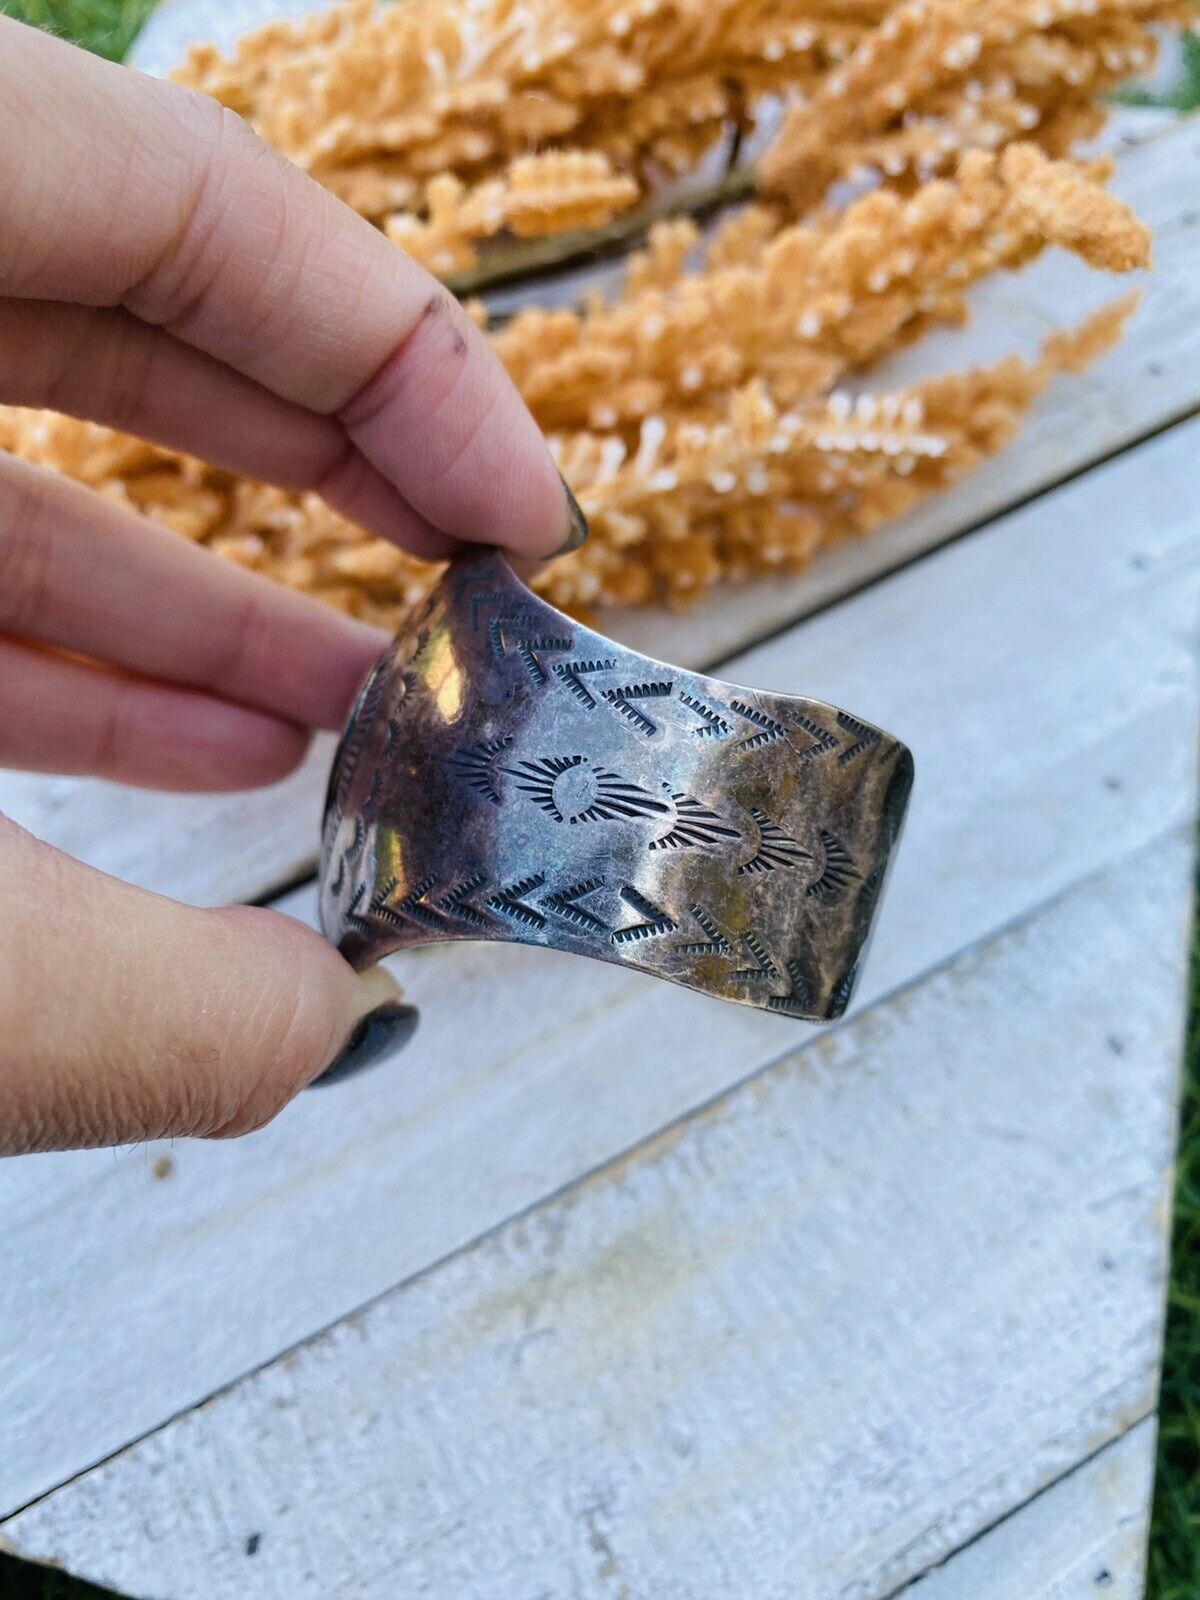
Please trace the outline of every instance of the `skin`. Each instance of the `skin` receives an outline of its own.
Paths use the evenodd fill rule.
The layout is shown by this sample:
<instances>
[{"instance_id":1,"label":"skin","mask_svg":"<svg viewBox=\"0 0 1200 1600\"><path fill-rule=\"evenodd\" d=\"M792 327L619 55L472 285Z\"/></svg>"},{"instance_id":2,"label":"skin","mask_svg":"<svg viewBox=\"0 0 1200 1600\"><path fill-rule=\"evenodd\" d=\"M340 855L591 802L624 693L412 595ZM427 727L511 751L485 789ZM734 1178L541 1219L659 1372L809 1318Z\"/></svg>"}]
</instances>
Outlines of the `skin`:
<instances>
[{"instance_id":1,"label":"skin","mask_svg":"<svg viewBox=\"0 0 1200 1600\"><path fill-rule=\"evenodd\" d=\"M0 402L50 407L183 449L258 480L316 492L346 517L422 556L442 557L472 541L503 547L526 565L555 553L571 538L570 508L544 441L486 341L434 279L212 101L105 62L0 16ZM218 790L272 783L296 768L315 728L335 728L385 636L199 550L65 480L0 454L0 765L83 774L173 790ZM397 993L380 971L361 978L319 937L290 918L259 909L195 910L133 888L78 863L0 819L0 1152L106 1145L169 1135L229 1136L261 1126L337 1055L359 1019Z\"/></svg>"}]
</instances>

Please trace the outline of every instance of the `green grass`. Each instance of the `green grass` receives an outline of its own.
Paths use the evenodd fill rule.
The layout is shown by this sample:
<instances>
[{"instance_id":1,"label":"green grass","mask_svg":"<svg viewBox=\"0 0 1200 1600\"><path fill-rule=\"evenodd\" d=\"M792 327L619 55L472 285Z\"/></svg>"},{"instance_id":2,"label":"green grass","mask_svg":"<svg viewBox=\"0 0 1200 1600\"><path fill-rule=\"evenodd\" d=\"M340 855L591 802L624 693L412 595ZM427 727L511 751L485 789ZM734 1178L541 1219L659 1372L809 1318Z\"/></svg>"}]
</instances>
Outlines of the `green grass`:
<instances>
[{"instance_id":1,"label":"green grass","mask_svg":"<svg viewBox=\"0 0 1200 1600\"><path fill-rule=\"evenodd\" d=\"M1121 91L1119 98L1126 104L1161 106L1184 113L1193 111L1200 107L1200 38L1188 32L1182 40L1182 70L1177 82L1166 93L1154 94L1134 86Z\"/></svg>"},{"instance_id":2,"label":"green grass","mask_svg":"<svg viewBox=\"0 0 1200 1600\"><path fill-rule=\"evenodd\" d=\"M1200 933L1193 940L1174 1211L1171 1270L1159 1426L1158 1464L1150 1549L1148 1594L1151 1600L1196 1600L1200 1593Z\"/></svg>"},{"instance_id":3,"label":"green grass","mask_svg":"<svg viewBox=\"0 0 1200 1600\"><path fill-rule=\"evenodd\" d=\"M0 11L69 38L110 59L118 60L123 57L145 18L154 7L155 0L0 0Z\"/></svg>"},{"instance_id":4,"label":"green grass","mask_svg":"<svg viewBox=\"0 0 1200 1600\"><path fill-rule=\"evenodd\" d=\"M1185 1062L1161 1410L1157 1477L1149 1562L1148 1600L1200 1600L1200 935L1193 946L1190 982L1190 1009ZM110 59L122 58L156 0L0 0L0 10L78 41ZM0 1555L0 1600L104 1600L111 1592ZM1184 112L1200 106L1200 39L1189 35L1184 39L1184 72L1170 93L1156 97L1134 89L1121 96L1128 103L1164 105Z\"/></svg>"}]
</instances>

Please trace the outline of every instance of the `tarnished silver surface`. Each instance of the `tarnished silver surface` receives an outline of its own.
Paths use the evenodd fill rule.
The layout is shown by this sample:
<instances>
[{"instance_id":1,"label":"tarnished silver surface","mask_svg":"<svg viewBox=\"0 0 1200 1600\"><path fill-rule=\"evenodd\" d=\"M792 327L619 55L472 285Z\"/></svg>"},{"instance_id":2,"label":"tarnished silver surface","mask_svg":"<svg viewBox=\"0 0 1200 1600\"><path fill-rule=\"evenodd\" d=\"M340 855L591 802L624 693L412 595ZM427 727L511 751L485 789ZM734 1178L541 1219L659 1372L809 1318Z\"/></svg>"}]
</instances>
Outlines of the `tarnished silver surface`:
<instances>
[{"instance_id":1,"label":"tarnished silver surface","mask_svg":"<svg viewBox=\"0 0 1200 1600\"><path fill-rule=\"evenodd\" d=\"M521 941L612 961L758 1008L818 1021L839 1016L849 1000L910 790L914 764L904 744L825 703L738 687L648 659L572 621L532 594L494 552L452 566L376 667L358 698L336 755L326 804L319 909L326 934L359 969L407 946L452 939Z\"/></svg>"}]
</instances>

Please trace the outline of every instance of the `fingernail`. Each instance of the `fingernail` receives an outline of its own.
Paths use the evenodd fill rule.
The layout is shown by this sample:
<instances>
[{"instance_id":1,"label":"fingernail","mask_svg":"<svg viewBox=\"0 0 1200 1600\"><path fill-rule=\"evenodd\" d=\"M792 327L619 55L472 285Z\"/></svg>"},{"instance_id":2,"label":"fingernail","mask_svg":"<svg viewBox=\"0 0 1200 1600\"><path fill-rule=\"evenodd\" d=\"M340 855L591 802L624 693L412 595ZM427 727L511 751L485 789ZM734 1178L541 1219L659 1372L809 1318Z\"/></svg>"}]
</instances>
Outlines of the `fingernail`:
<instances>
[{"instance_id":1,"label":"fingernail","mask_svg":"<svg viewBox=\"0 0 1200 1600\"><path fill-rule=\"evenodd\" d=\"M569 553L579 548L587 539L589 532L587 520L583 511L565 479L560 474L569 512L569 531L564 542L555 553L556 556Z\"/></svg>"},{"instance_id":2,"label":"fingernail","mask_svg":"<svg viewBox=\"0 0 1200 1600\"><path fill-rule=\"evenodd\" d=\"M403 1002L388 1002L369 1013L357 1023L341 1052L325 1070L310 1083L309 1087L335 1084L357 1074L403 1048L415 1032L419 1019L418 1008Z\"/></svg>"},{"instance_id":3,"label":"fingernail","mask_svg":"<svg viewBox=\"0 0 1200 1600\"><path fill-rule=\"evenodd\" d=\"M377 965L358 975L360 1016L338 1055L309 1086L333 1084L355 1074L406 1044L416 1027L419 1014L415 1008L403 1002L400 987L384 966Z\"/></svg>"}]
</instances>

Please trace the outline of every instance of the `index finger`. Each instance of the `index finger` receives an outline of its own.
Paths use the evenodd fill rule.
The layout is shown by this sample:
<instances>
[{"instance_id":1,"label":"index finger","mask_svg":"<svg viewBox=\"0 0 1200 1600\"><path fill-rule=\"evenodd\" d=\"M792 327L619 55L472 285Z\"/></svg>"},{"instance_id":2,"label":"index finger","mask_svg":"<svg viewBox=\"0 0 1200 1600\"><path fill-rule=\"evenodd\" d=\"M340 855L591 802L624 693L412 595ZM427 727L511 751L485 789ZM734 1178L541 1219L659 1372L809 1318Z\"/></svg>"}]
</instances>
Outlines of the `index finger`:
<instances>
[{"instance_id":1,"label":"index finger","mask_svg":"<svg viewBox=\"0 0 1200 1600\"><path fill-rule=\"evenodd\" d=\"M201 96L99 60L39 32L0 17L0 295L124 307L285 398L342 423L349 441L426 521L452 537L496 544L522 554L545 557L573 541L573 511L544 440L487 341L448 292L370 225L262 142L241 119Z\"/></svg>"}]
</instances>

